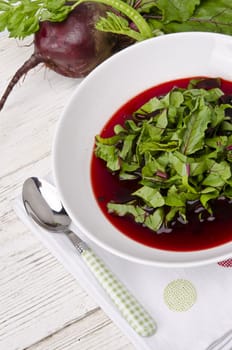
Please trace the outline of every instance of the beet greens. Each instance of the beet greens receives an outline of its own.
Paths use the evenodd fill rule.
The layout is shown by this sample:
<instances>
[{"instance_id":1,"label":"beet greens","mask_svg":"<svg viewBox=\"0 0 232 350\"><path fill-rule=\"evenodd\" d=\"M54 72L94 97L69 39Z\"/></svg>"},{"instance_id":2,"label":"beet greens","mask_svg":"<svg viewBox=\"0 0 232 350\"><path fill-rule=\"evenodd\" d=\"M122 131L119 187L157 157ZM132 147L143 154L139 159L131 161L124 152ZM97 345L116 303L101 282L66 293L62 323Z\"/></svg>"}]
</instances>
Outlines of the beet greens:
<instances>
[{"instance_id":1,"label":"beet greens","mask_svg":"<svg viewBox=\"0 0 232 350\"><path fill-rule=\"evenodd\" d=\"M165 95L158 97L153 97L132 114L123 124L114 124L114 134L110 137L96 136L95 156L102 160L112 176L127 184L127 188L132 190L127 195L127 201L115 198L107 203L108 212L121 217L128 216L133 217L134 221L158 233L169 232L177 218L184 224L188 222L190 212L200 205L201 211L195 213L199 222L206 216L210 220L214 220L214 204L216 200L224 198L230 201L232 197L232 130L230 112L232 111L231 96L224 94L220 87L220 79L192 79L187 88L174 88Z\"/></svg>"}]
</instances>

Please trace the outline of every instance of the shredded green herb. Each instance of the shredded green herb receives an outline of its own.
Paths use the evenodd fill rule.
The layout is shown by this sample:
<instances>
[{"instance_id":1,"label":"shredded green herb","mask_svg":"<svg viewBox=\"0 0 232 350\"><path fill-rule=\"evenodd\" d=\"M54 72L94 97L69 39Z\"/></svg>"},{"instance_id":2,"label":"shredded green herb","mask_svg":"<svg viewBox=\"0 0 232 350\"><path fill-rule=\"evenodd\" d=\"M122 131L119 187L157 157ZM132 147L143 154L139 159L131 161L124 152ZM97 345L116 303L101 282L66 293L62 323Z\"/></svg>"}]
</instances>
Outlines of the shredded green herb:
<instances>
[{"instance_id":1,"label":"shredded green herb","mask_svg":"<svg viewBox=\"0 0 232 350\"><path fill-rule=\"evenodd\" d=\"M126 203L119 203L109 202L107 206L109 212L122 216L129 215L133 217L135 221L157 232L162 228L168 228L174 219L178 216L185 224L188 220L188 203L199 202L209 215L213 215L213 208L211 203L221 197L232 199L232 96L225 95L221 89L219 79L200 79L190 81L188 88L173 88L167 95L152 98L140 108L134 112L130 119L126 120L124 125L115 125L113 137L106 138L96 135L96 142L95 155L104 161L108 169L112 172L112 176L118 176L121 181L137 181L137 189L131 195L131 200ZM204 84L215 85L211 88L203 88ZM198 218L201 220L201 213Z\"/></svg>"}]
</instances>

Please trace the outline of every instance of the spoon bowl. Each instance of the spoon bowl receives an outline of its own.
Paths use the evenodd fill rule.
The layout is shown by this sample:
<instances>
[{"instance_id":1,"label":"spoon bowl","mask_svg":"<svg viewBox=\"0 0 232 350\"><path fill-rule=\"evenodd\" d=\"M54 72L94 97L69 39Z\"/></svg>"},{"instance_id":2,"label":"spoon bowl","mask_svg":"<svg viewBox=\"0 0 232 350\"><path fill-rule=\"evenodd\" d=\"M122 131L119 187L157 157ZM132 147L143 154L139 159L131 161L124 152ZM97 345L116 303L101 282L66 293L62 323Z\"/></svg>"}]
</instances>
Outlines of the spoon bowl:
<instances>
[{"instance_id":1,"label":"spoon bowl","mask_svg":"<svg viewBox=\"0 0 232 350\"><path fill-rule=\"evenodd\" d=\"M26 180L23 185L23 189L22 193L23 201L25 208L29 216L31 216L39 225L48 230L54 232L66 232L71 222L71 220L64 208L59 198L58 191L57 193L56 188L46 181L39 179L35 177L31 177Z\"/></svg>"}]
</instances>

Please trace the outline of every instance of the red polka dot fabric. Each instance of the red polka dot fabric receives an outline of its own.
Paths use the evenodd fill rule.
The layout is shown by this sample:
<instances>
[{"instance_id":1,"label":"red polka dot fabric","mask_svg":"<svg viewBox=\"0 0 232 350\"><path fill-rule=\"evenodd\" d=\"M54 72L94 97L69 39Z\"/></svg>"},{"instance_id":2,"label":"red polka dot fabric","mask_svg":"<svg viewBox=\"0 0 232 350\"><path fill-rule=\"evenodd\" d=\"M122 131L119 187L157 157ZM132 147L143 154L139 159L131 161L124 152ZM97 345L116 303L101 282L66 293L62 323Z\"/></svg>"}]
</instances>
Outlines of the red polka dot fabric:
<instances>
[{"instance_id":1,"label":"red polka dot fabric","mask_svg":"<svg viewBox=\"0 0 232 350\"><path fill-rule=\"evenodd\" d=\"M222 267L228 268L232 267L232 258L229 258L229 259L222 261L218 262L218 265Z\"/></svg>"}]
</instances>

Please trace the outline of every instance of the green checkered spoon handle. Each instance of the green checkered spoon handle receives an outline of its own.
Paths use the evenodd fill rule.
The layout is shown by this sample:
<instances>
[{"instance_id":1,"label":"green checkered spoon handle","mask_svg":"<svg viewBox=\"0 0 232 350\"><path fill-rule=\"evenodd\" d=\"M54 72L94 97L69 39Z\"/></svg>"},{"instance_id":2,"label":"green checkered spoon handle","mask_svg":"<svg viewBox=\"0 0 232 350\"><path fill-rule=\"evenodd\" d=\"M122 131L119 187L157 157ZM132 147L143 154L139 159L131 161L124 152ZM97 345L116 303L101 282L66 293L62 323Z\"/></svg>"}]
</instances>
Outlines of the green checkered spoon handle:
<instances>
[{"instance_id":1,"label":"green checkered spoon handle","mask_svg":"<svg viewBox=\"0 0 232 350\"><path fill-rule=\"evenodd\" d=\"M139 303L108 269L104 264L79 237L69 230L71 219L65 210L61 202L56 188L46 181L35 177L31 177L26 180L23 185L22 194L23 203L27 213L38 225L54 233L64 232L74 245L79 253L98 281L107 293L123 316L135 331L142 336L151 336L155 331L156 327L153 320Z\"/></svg>"},{"instance_id":2,"label":"green checkered spoon handle","mask_svg":"<svg viewBox=\"0 0 232 350\"><path fill-rule=\"evenodd\" d=\"M81 239L72 232L67 234L67 235L76 248L79 253L105 291L111 299L124 318L137 333L142 336L146 337L150 336L154 334L156 330L156 325L154 321L148 313L143 307L127 289L112 273L106 266L102 260L98 257L95 254Z\"/></svg>"}]
</instances>

